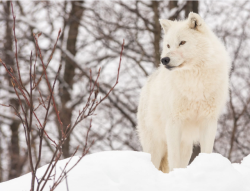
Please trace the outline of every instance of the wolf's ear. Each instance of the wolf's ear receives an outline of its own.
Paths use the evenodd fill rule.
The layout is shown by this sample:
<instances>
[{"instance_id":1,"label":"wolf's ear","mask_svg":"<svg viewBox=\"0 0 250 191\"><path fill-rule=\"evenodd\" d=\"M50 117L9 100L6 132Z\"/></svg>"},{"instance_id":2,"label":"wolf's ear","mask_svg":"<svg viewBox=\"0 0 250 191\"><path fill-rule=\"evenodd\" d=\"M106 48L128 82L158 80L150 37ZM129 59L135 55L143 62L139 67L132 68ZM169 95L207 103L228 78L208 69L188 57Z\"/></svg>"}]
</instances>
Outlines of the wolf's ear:
<instances>
[{"instance_id":1,"label":"wolf's ear","mask_svg":"<svg viewBox=\"0 0 250 191\"><path fill-rule=\"evenodd\" d=\"M188 22L188 24L191 29L200 30L201 26L203 25L203 21L201 17L197 14L192 12L190 12L187 20Z\"/></svg>"},{"instance_id":2,"label":"wolf's ear","mask_svg":"<svg viewBox=\"0 0 250 191\"><path fill-rule=\"evenodd\" d=\"M171 26L173 22L174 21L163 19L159 19L159 21L165 33L167 33L167 32Z\"/></svg>"}]
</instances>

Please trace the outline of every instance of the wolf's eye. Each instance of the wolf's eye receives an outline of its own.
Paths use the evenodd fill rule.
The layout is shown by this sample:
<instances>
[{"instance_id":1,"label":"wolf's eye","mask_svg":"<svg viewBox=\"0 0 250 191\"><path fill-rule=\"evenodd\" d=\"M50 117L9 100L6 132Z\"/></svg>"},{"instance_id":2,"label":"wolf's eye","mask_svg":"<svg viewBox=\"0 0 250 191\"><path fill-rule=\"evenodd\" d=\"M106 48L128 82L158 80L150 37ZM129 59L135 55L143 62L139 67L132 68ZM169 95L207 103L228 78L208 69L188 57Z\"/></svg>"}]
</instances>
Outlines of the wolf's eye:
<instances>
[{"instance_id":1,"label":"wolf's eye","mask_svg":"<svg viewBox=\"0 0 250 191\"><path fill-rule=\"evenodd\" d=\"M170 48L170 45L168 43L167 47Z\"/></svg>"},{"instance_id":2,"label":"wolf's eye","mask_svg":"<svg viewBox=\"0 0 250 191\"><path fill-rule=\"evenodd\" d=\"M181 41L179 45L179 46L182 45L183 45L187 42L185 41Z\"/></svg>"}]
</instances>

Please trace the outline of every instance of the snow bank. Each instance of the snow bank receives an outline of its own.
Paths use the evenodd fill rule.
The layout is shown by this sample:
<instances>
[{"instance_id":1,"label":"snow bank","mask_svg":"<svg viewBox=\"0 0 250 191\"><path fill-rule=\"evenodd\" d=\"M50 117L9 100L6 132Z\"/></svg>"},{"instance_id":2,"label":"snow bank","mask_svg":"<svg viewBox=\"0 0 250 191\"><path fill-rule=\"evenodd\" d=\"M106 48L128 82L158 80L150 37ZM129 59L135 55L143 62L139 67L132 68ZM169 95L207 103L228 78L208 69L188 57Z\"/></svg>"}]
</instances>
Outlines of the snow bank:
<instances>
[{"instance_id":1,"label":"snow bank","mask_svg":"<svg viewBox=\"0 0 250 191\"><path fill-rule=\"evenodd\" d=\"M129 151L108 151L89 155L82 159L82 161L69 173L68 178L69 191L142 191L207 191L250 191L250 155L244 158L241 164L231 164L230 161L219 154L200 154L191 165L184 169L176 169L172 172L168 174L165 174L155 168L150 160L150 155L146 153ZM29 191L30 187L30 174L28 174L23 176L0 184L0 191ZM57 168L58 175L61 169L69 159L59 161ZM62 182L56 190L59 191L67 191L65 182ZM39 169L38 173L38 177L42 175L45 169L45 166ZM79 158L75 156L72 160L71 165ZM49 190L49 186L47 186L45 190Z\"/></svg>"}]
</instances>

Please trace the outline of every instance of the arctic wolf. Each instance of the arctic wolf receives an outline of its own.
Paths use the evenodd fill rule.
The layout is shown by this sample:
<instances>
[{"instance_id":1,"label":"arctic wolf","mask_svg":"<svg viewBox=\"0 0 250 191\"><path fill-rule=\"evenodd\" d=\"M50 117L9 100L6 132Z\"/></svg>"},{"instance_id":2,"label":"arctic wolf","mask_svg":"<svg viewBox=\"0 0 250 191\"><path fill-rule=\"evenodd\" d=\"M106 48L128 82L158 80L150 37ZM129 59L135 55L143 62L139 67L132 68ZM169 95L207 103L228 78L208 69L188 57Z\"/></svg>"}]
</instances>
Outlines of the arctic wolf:
<instances>
[{"instance_id":1,"label":"arctic wolf","mask_svg":"<svg viewBox=\"0 0 250 191\"><path fill-rule=\"evenodd\" d=\"M151 154L151 159L155 167L165 172L169 172L175 168L183 168L187 166L192 153L193 145L200 142L201 152L208 153L212 153L217 126L218 117L226 101L229 90L229 81L230 59L223 45L220 41L204 22L199 15L191 12L186 20L182 21L174 21L159 19L164 32L163 50L161 57L161 64L157 70L149 78L146 84L141 91L138 112L137 116L139 137L144 151Z\"/></svg>"}]
</instances>

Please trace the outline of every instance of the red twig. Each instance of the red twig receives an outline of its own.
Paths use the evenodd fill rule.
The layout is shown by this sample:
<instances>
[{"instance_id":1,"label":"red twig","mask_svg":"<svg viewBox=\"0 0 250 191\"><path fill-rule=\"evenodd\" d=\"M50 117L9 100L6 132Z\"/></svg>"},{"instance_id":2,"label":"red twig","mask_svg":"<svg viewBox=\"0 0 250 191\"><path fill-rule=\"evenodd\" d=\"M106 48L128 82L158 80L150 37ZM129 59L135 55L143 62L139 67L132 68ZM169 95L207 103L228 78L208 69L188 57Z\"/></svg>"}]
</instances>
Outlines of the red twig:
<instances>
[{"instance_id":1,"label":"red twig","mask_svg":"<svg viewBox=\"0 0 250 191\"><path fill-rule=\"evenodd\" d=\"M12 1L11 4L13 19L13 30L15 45L15 55L17 67L18 72L19 80L21 84L21 86L25 91L28 95L28 92L25 88L22 82L22 79L21 78L19 65L17 51L17 40L15 30L15 22L16 16L14 14Z\"/></svg>"},{"instance_id":2,"label":"red twig","mask_svg":"<svg viewBox=\"0 0 250 191\"><path fill-rule=\"evenodd\" d=\"M54 81L53 86L51 90L50 97L48 104L47 110L46 112L44 121L43 126L41 130L40 136L39 151L37 163L35 169L36 170L38 166L40 161L42 148L43 134L45 131L45 127L47 120L50 107L51 104L50 104L53 97L53 93L56 81L58 77L59 73L61 69L61 64L58 69L57 74ZM53 141L52 141L53 143L55 142ZM47 137L50 139L48 136Z\"/></svg>"},{"instance_id":3,"label":"red twig","mask_svg":"<svg viewBox=\"0 0 250 191\"><path fill-rule=\"evenodd\" d=\"M58 33L58 35L55 43L51 54L49 58L49 60L45 68L47 69L47 68L49 64L52 59L53 55L57 45L57 43L61 33L61 28ZM42 78L45 73L44 69L43 72L40 77L39 79L33 88L33 89L36 88L36 85L37 87L40 82Z\"/></svg>"},{"instance_id":4,"label":"red twig","mask_svg":"<svg viewBox=\"0 0 250 191\"><path fill-rule=\"evenodd\" d=\"M17 40L15 32L15 22L16 16L14 15L14 11L12 3L11 4L14 24L13 25L13 29L15 44L15 55L19 80L13 75L13 69L9 70L4 62L0 58L0 61L11 78L11 81L15 92L18 99L22 114L21 115L14 106L10 105L0 104L1 105L7 107L11 107L15 110L15 114L20 118L24 128L27 147L28 149L30 166L32 171L31 191L34 191L35 178L37 181L37 191L42 191L50 178L53 170L55 169L56 165L62 154L62 146L78 123L84 119L93 115L96 109L109 95L114 89L118 83L120 71L123 50L124 48L124 39L122 46L116 81L109 91L98 101L99 85L98 81L101 69L100 67L95 80L92 79L92 72L90 69L90 90L87 102L78 115L72 127L71 128L69 123L65 132L63 131L62 124L53 94L55 85L61 68L61 64L59 67L54 80L52 88L49 81L46 70L53 56L59 38L61 33L61 29L58 33L57 39L52 50L52 52L48 61L47 65L45 65L43 59L36 35L34 37L36 48L36 57L34 66L32 66L32 51L30 57L30 64L29 79L30 93L26 90L22 82L18 60L17 51ZM45 172L40 180L37 179L36 174L41 158L44 135L54 144L56 148L48 166ZM51 102L52 102L62 131L62 139L57 143L51 138L45 130L49 114ZM89 132L90 132L92 125L92 118L85 138L85 143L82 154L78 161L68 170L66 172L66 168L78 149L79 145L64 168L59 178L53 184L52 190L65 178L67 177L67 173L75 167L84 156L88 153L91 146L93 145L94 141L93 141L88 145ZM35 166L32 159L32 154L31 139L30 139L32 128L33 115L34 115L39 124L39 136L40 140L39 143L38 158ZM50 95L49 95L47 108L44 99L38 87L38 85L43 77L44 77L48 86ZM43 72L36 83L36 63L38 54L41 61L42 62ZM35 111L40 105L43 105L46 111L43 123L42 125L40 121L35 112ZM36 109L33 108L33 90L38 90L41 100ZM23 96L25 101L23 104L20 96ZM29 108L29 115L27 115L26 109ZM24 108L25 102L28 107ZM34 67L33 72L33 76L32 73L32 67Z\"/></svg>"},{"instance_id":5,"label":"red twig","mask_svg":"<svg viewBox=\"0 0 250 191\"><path fill-rule=\"evenodd\" d=\"M25 94L22 89L22 87L15 77L7 67L5 63L0 59L1 64L5 67L5 69L7 72L11 77L16 84L17 84L18 88L22 94L25 99L25 100L29 106L30 104Z\"/></svg>"},{"instance_id":6,"label":"red twig","mask_svg":"<svg viewBox=\"0 0 250 191\"><path fill-rule=\"evenodd\" d=\"M39 56L42 63L42 65L44 73L45 78L50 92L52 96L53 105L57 116L58 121L62 129L62 123L60 118L59 113L57 109L53 94L49 81L47 75L45 64L44 64L40 48L38 42L38 41L35 35L33 35L35 40L36 46L39 52ZM60 35L61 29L58 34L59 37ZM62 136L65 137L65 135L63 132Z\"/></svg>"}]
</instances>

